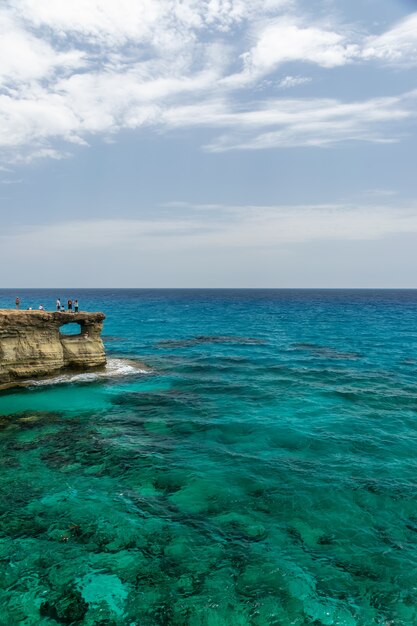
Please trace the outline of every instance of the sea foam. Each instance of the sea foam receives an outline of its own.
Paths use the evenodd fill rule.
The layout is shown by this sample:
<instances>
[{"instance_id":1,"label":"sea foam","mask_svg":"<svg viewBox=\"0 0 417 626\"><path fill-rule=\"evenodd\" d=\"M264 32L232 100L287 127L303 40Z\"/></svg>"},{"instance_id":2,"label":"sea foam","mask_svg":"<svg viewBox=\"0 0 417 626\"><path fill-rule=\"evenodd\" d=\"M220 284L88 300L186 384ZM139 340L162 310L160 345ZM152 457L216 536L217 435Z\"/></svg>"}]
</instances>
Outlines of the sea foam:
<instances>
[{"instance_id":1,"label":"sea foam","mask_svg":"<svg viewBox=\"0 0 417 626\"><path fill-rule=\"evenodd\" d=\"M138 374L149 374L151 370L141 363L132 359L114 358L109 358L106 365L102 370L90 372L77 373L75 372L69 372L56 376L45 379L27 381L27 387L33 387L46 386L79 382L94 382L101 379L105 379L128 376Z\"/></svg>"}]
</instances>

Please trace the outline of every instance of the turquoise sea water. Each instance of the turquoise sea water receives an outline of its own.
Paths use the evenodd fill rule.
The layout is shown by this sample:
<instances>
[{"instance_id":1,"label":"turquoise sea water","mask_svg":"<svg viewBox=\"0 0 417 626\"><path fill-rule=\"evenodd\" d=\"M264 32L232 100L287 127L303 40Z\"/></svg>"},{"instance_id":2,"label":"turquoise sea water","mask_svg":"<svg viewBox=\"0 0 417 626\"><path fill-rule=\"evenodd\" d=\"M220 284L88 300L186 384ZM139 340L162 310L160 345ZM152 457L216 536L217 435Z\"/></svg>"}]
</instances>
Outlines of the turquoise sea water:
<instances>
[{"instance_id":1,"label":"turquoise sea water","mask_svg":"<svg viewBox=\"0 0 417 626\"><path fill-rule=\"evenodd\" d=\"M0 395L0 625L50 625L57 624L223 626L355 625L410 626L417 625L417 291L70 291L1 291L0 307L9 306L19 294L24 307L41 303L52 308L56 297L78 297L81 308L106 312L104 335L111 369L105 376L72 377ZM145 374L125 359L143 360L152 370Z\"/></svg>"}]
</instances>

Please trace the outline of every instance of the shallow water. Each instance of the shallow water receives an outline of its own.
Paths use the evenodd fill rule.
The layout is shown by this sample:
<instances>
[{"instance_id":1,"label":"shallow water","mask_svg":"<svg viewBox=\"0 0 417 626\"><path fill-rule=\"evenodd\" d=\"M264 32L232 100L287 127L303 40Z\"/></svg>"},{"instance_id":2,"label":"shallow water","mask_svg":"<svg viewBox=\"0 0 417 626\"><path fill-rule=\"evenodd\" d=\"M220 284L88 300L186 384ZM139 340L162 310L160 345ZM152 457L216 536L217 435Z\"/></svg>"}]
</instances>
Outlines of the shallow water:
<instances>
[{"instance_id":1,"label":"shallow water","mask_svg":"<svg viewBox=\"0 0 417 626\"><path fill-rule=\"evenodd\" d=\"M40 292L20 290L23 307L78 296L82 307L106 312L105 339L111 367L104 375L68 376L0 396L0 578L0 624L70 624L232 626L342 625L417 625L417 383L417 291L116 291ZM0 306L9 306L17 294L0 290ZM144 373L140 360L150 367Z\"/></svg>"}]
</instances>

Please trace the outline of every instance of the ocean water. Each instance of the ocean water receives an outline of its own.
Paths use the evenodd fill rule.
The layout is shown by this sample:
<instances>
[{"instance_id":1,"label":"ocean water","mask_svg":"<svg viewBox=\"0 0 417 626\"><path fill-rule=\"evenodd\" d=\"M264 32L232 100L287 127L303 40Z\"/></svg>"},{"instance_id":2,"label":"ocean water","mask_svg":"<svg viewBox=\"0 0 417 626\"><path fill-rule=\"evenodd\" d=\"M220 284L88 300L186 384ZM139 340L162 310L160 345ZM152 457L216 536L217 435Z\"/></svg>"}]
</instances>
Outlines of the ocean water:
<instances>
[{"instance_id":1,"label":"ocean water","mask_svg":"<svg viewBox=\"0 0 417 626\"><path fill-rule=\"evenodd\" d=\"M81 309L102 310L106 315L104 338L109 358L109 370L98 374L61 376L50 382L35 381L29 388L0 394L0 625L48 625L59 624L151 626L331 626L415 626L417 622L417 291L143 290L1 291L0 307L10 306L19 294L24 307L41 303L52 309L55 298L79 297Z\"/></svg>"}]
</instances>

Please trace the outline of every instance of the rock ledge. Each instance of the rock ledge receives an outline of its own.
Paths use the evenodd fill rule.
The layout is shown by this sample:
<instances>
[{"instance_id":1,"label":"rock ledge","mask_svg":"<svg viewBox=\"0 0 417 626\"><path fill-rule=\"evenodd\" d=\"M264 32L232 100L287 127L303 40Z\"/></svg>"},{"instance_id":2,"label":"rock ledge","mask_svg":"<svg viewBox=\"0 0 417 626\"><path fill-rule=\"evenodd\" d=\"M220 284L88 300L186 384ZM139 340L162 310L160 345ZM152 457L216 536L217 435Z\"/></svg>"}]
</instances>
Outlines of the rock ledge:
<instances>
[{"instance_id":1,"label":"rock ledge","mask_svg":"<svg viewBox=\"0 0 417 626\"><path fill-rule=\"evenodd\" d=\"M104 366L106 362L105 350L101 337L102 328L105 317L104 313L80 313L33 311L0 310L0 390L21 384L27 379L53 375L65 370L75 369L83 371ZM59 331L64 325L76 322L80 327L80 335L64 335Z\"/></svg>"}]
</instances>

